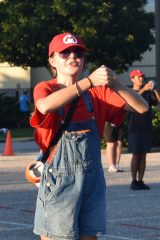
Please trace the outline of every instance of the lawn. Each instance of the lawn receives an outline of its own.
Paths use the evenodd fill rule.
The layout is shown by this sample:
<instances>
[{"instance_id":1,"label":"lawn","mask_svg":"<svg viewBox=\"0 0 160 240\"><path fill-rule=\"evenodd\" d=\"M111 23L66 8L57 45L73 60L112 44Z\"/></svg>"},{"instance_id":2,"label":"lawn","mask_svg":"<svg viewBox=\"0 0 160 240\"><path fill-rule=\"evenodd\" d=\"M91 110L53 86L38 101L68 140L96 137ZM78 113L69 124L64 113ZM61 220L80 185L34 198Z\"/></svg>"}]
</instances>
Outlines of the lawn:
<instances>
[{"instance_id":1,"label":"lawn","mask_svg":"<svg viewBox=\"0 0 160 240\"><path fill-rule=\"evenodd\" d=\"M33 137L33 135L34 129L32 128L17 128L13 129L10 129L12 138L18 138ZM6 135L1 132L0 133L0 140L1 140L5 139Z\"/></svg>"}]
</instances>

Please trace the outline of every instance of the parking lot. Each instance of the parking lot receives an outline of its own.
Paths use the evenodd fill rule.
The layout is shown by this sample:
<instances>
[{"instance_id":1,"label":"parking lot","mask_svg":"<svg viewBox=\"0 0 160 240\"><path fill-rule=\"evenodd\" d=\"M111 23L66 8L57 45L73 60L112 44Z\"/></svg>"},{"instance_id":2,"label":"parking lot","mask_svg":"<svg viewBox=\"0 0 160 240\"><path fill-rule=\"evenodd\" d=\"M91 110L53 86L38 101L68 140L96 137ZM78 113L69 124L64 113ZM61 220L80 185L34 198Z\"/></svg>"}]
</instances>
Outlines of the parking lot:
<instances>
[{"instance_id":1,"label":"parking lot","mask_svg":"<svg viewBox=\"0 0 160 240\"><path fill-rule=\"evenodd\" d=\"M156 240L160 239L160 152L155 152L147 155L147 168L145 174L145 182L150 185L151 190L147 191L130 191L129 186L131 181L130 164L131 155L123 152L121 159L121 164L124 169L123 173L107 173L108 162L107 162L104 149L102 151L102 158L107 186L107 214L108 218L107 227L107 234L100 239L109 240ZM39 238L33 234L33 227L35 204L37 193L37 188L33 185L27 182L24 176L25 167L28 162L34 159L38 153L38 149L33 141L26 141L22 142L14 142L13 144L14 156L0 156L0 240L35 240ZM0 154L3 153L4 144L0 142Z\"/></svg>"}]
</instances>

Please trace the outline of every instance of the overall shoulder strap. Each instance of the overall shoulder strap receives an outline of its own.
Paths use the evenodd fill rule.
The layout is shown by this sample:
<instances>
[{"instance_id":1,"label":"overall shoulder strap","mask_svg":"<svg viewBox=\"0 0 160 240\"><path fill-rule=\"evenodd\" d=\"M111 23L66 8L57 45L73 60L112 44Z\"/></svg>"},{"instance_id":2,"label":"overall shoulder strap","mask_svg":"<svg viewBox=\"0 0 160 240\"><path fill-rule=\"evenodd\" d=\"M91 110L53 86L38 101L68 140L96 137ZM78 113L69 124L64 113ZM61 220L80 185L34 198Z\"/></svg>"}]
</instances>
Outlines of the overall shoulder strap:
<instances>
[{"instance_id":1,"label":"overall shoulder strap","mask_svg":"<svg viewBox=\"0 0 160 240\"><path fill-rule=\"evenodd\" d=\"M87 92L83 92L82 96L86 107L87 111L90 113L94 112L93 104L91 98L89 94L89 92L85 91Z\"/></svg>"},{"instance_id":2,"label":"overall shoulder strap","mask_svg":"<svg viewBox=\"0 0 160 240\"><path fill-rule=\"evenodd\" d=\"M54 146L57 144L63 133L67 128L67 127L69 124L72 118L76 107L79 99L79 97L75 98L71 103L71 105L66 117L62 123L61 123L60 127L57 132L50 144L49 146L43 155L42 159L41 160L42 163L45 163L49 156Z\"/></svg>"}]
</instances>

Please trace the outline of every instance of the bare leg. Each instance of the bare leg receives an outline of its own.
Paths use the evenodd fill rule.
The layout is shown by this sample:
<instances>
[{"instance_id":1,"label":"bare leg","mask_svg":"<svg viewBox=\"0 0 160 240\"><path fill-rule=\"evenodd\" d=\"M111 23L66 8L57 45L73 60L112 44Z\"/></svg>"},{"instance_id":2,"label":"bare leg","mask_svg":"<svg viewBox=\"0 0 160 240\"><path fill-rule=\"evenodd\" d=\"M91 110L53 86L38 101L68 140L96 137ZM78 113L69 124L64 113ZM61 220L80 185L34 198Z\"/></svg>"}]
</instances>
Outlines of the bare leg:
<instances>
[{"instance_id":1,"label":"bare leg","mask_svg":"<svg viewBox=\"0 0 160 240\"><path fill-rule=\"evenodd\" d=\"M84 237L80 236L80 240L97 240L97 237L93 236L89 236L91 237L87 236L82 236ZM43 236L42 235L40 239L43 240L51 240L51 239Z\"/></svg>"},{"instance_id":2,"label":"bare leg","mask_svg":"<svg viewBox=\"0 0 160 240\"><path fill-rule=\"evenodd\" d=\"M119 165L122 151L122 142L121 141L117 141L116 152L116 164Z\"/></svg>"},{"instance_id":3,"label":"bare leg","mask_svg":"<svg viewBox=\"0 0 160 240\"><path fill-rule=\"evenodd\" d=\"M51 240L51 239L47 237L42 236L41 235L40 240Z\"/></svg>"},{"instance_id":4,"label":"bare leg","mask_svg":"<svg viewBox=\"0 0 160 240\"><path fill-rule=\"evenodd\" d=\"M139 161L138 176L138 180L141 181L142 181L144 174L146 166L146 153L141 153Z\"/></svg>"},{"instance_id":5,"label":"bare leg","mask_svg":"<svg viewBox=\"0 0 160 240\"><path fill-rule=\"evenodd\" d=\"M80 236L80 240L97 240L97 237L93 236ZM52 239L42 236L41 235L40 240L50 240Z\"/></svg>"},{"instance_id":6,"label":"bare leg","mask_svg":"<svg viewBox=\"0 0 160 240\"><path fill-rule=\"evenodd\" d=\"M116 164L115 159L115 143L113 142L114 143L110 142L107 142L107 146L106 150L107 158L109 162L109 166L114 165Z\"/></svg>"},{"instance_id":7,"label":"bare leg","mask_svg":"<svg viewBox=\"0 0 160 240\"><path fill-rule=\"evenodd\" d=\"M137 175L139 167L140 156L142 155L138 154L133 154L131 161L131 168L132 180L137 180Z\"/></svg>"},{"instance_id":8,"label":"bare leg","mask_svg":"<svg viewBox=\"0 0 160 240\"><path fill-rule=\"evenodd\" d=\"M80 240L97 240L97 237L93 236L88 237L90 236L80 236Z\"/></svg>"}]
</instances>

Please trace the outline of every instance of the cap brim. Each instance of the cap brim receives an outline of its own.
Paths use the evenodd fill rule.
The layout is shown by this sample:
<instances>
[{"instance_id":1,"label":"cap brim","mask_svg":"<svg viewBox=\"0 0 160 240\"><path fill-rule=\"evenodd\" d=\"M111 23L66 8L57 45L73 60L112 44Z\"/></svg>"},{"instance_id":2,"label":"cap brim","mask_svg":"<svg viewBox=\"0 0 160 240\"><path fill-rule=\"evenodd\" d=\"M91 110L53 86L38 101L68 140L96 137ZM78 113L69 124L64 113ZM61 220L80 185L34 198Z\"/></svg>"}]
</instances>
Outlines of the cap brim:
<instances>
[{"instance_id":1,"label":"cap brim","mask_svg":"<svg viewBox=\"0 0 160 240\"><path fill-rule=\"evenodd\" d=\"M57 52L61 52L65 50L66 49L70 48L71 47L80 48L84 51L88 51L89 50L85 47L81 45L77 44L69 44L66 46L62 46L64 47L59 48L56 50L54 51Z\"/></svg>"},{"instance_id":2,"label":"cap brim","mask_svg":"<svg viewBox=\"0 0 160 240\"><path fill-rule=\"evenodd\" d=\"M137 76L144 76L144 74L137 74L139 75L134 75Z\"/></svg>"},{"instance_id":3,"label":"cap brim","mask_svg":"<svg viewBox=\"0 0 160 240\"><path fill-rule=\"evenodd\" d=\"M137 76L144 76L144 74L132 74L134 75L130 75L130 78Z\"/></svg>"}]
</instances>

